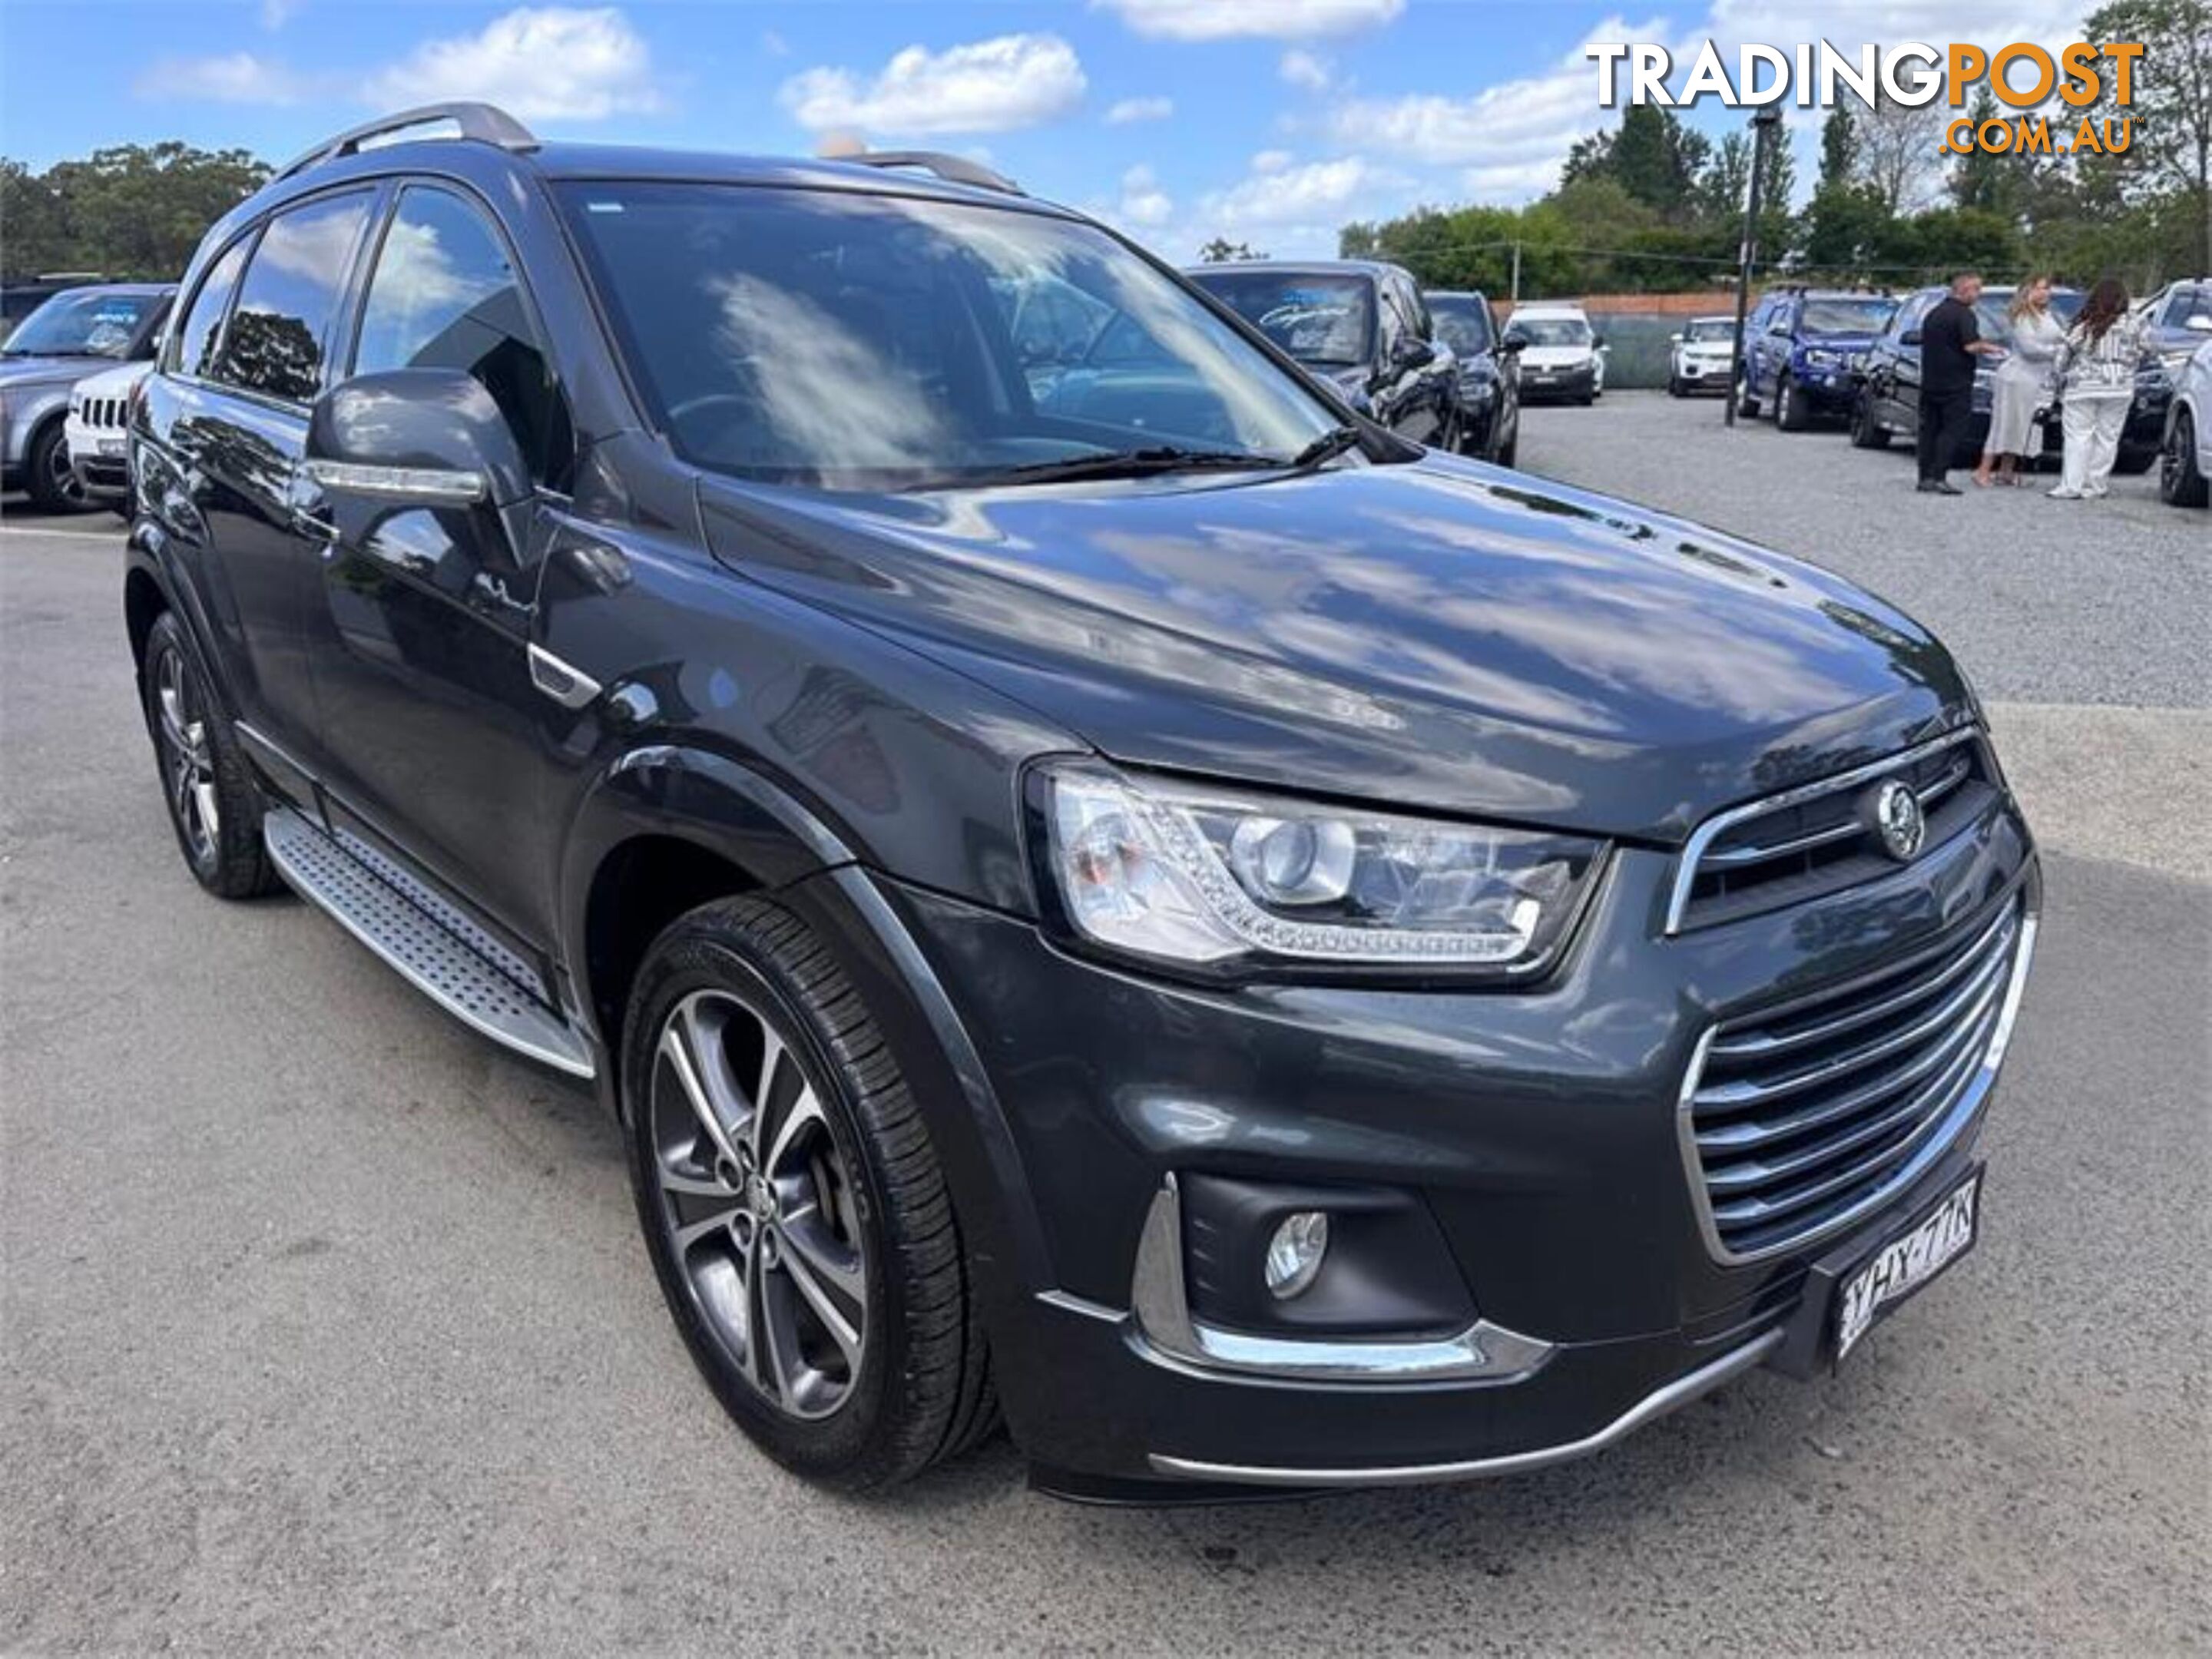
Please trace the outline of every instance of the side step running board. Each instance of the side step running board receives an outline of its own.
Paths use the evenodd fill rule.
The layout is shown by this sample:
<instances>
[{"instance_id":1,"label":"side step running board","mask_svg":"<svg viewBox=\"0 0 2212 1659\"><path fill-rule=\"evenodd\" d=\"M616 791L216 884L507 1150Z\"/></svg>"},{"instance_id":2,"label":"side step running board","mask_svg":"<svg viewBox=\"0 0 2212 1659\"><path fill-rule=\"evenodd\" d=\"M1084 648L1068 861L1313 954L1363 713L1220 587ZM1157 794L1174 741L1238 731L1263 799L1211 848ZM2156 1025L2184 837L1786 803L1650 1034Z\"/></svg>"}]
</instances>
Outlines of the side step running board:
<instances>
[{"instance_id":1,"label":"side step running board","mask_svg":"<svg viewBox=\"0 0 2212 1659\"><path fill-rule=\"evenodd\" d=\"M271 806L264 816L264 840L280 875L303 897L325 911L410 983L462 1022L513 1050L571 1075L589 1079L595 1072L590 1045L568 1018L541 999L528 966L395 862L353 836L332 837L290 807Z\"/></svg>"}]
</instances>

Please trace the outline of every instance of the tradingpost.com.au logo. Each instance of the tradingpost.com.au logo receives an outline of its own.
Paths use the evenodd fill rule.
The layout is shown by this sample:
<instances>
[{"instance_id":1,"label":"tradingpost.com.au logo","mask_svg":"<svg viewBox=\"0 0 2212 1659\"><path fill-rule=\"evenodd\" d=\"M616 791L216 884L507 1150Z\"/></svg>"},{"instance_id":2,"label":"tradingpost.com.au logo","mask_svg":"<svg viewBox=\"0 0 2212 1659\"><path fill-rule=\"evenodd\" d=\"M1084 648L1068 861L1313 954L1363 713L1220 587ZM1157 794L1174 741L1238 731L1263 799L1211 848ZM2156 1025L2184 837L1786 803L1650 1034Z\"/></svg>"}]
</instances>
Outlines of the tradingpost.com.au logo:
<instances>
[{"instance_id":1,"label":"tradingpost.com.au logo","mask_svg":"<svg viewBox=\"0 0 2212 1659\"><path fill-rule=\"evenodd\" d=\"M2132 117L2071 117L2098 104L2109 90L2112 105L2123 112L2131 107L2144 46L2138 42L2075 42L2056 52L2033 42L2013 42L1993 47L1963 42L1863 46L1850 55L1824 40L1786 49L1759 43L1740 46L1733 79L1717 45L1708 39L1699 48L1678 90L1668 84L1674 71L1674 53L1663 45L1595 42L1583 50L1597 64L1600 104L1617 108L1624 91L1629 104L1686 107L1710 97L1729 107L1754 108L1790 100L1801 108L1831 108L1846 91L1870 107L1880 99L1910 107L1923 107L1942 98L1960 110L1975 88L1985 82L1999 103L2021 112L2035 110L2056 96L2064 106L2055 138L2048 114L1974 120L1962 115L1948 123L1942 148L1947 155L1976 149L2041 154L2124 154L2132 141Z\"/></svg>"}]
</instances>

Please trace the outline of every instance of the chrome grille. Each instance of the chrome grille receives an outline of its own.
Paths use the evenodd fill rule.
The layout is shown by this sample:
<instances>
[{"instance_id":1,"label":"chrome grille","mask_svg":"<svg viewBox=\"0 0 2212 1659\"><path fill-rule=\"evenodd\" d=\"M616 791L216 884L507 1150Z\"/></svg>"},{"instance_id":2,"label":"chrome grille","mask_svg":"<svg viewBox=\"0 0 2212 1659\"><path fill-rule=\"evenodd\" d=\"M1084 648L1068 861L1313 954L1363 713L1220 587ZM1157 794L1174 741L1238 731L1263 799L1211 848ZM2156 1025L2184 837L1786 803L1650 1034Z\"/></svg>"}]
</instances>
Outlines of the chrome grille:
<instances>
[{"instance_id":1,"label":"chrome grille","mask_svg":"<svg viewBox=\"0 0 2212 1659\"><path fill-rule=\"evenodd\" d=\"M1680 1121L1683 1148L1711 1247L1724 1261L1750 1261L1802 1245L1849 1224L1918 1178L1972 1119L2000 1058L2032 951L2034 922L2017 896L1934 949L1868 976L1716 1026L1706 1036L1685 1087Z\"/></svg>"},{"instance_id":2,"label":"chrome grille","mask_svg":"<svg viewBox=\"0 0 2212 1659\"><path fill-rule=\"evenodd\" d=\"M1885 853L1861 810L1869 793L1893 778L1910 785L1919 799L1927 823L1922 856L1984 817L2002 793L1985 741L1978 729L1967 728L1896 756L1717 815L1700 827L1684 852L1670 902L1668 931L1677 933L1730 921L1812 900L1896 870L1898 864Z\"/></svg>"}]
</instances>

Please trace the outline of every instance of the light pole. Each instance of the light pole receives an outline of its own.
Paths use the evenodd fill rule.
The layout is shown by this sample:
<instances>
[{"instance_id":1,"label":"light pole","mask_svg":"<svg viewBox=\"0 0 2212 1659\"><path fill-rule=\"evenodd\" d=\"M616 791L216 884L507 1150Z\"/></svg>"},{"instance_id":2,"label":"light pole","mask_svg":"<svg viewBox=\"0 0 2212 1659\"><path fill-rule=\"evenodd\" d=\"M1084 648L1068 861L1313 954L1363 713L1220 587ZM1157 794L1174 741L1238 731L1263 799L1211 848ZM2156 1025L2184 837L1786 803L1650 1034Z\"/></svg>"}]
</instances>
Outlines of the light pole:
<instances>
[{"instance_id":1,"label":"light pole","mask_svg":"<svg viewBox=\"0 0 2212 1659\"><path fill-rule=\"evenodd\" d=\"M1735 326L1733 335L1731 371L1724 414L1725 423L1732 428L1735 422L1739 401L1738 388L1743 372L1743 339L1750 285L1757 256L1757 237L1769 134L1779 126L1782 117L1778 104L1770 103L1756 111L1751 121L1753 142L1745 222L1740 249Z\"/></svg>"}]
</instances>

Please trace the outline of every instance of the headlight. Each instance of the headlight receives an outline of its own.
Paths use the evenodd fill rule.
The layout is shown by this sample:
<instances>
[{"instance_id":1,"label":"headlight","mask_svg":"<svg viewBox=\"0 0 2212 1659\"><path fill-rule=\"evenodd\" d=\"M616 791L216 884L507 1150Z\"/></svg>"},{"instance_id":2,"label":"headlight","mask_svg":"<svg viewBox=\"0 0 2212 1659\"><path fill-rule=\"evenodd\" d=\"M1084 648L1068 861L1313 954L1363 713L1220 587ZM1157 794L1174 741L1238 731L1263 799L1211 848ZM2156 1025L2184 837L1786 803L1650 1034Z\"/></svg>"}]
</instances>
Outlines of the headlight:
<instances>
[{"instance_id":1,"label":"headlight","mask_svg":"<svg viewBox=\"0 0 2212 1659\"><path fill-rule=\"evenodd\" d=\"M1524 975L1546 966L1569 927L1605 849L1597 841L1316 804L1157 779L1138 781L1099 765L1074 763L1046 768L1042 777L1048 866L1068 925L1085 939L1114 951L1188 965L1294 963L1448 968L1501 977Z\"/></svg>"},{"instance_id":2,"label":"headlight","mask_svg":"<svg viewBox=\"0 0 2212 1659\"><path fill-rule=\"evenodd\" d=\"M1478 408L1486 405L1493 399L1497 387L1492 380L1486 377L1464 382L1462 387L1462 398L1471 406Z\"/></svg>"},{"instance_id":3,"label":"headlight","mask_svg":"<svg viewBox=\"0 0 2212 1659\"><path fill-rule=\"evenodd\" d=\"M1804 360L1808 366L1823 368L1835 366L1840 360L1838 354L1832 350L1814 349L1807 350L1804 354Z\"/></svg>"}]
</instances>

